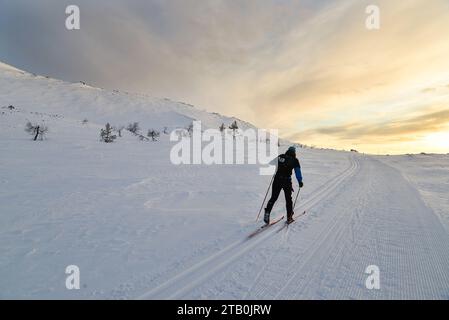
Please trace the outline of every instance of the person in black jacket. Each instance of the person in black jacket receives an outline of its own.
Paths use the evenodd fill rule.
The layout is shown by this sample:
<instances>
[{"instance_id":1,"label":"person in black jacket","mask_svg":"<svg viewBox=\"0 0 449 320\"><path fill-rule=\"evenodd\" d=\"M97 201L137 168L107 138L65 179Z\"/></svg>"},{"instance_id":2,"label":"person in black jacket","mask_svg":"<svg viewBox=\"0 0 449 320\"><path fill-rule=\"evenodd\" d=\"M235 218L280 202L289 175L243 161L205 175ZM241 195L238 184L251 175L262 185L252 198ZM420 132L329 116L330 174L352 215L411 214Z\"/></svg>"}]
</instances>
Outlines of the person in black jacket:
<instances>
[{"instance_id":1,"label":"person in black jacket","mask_svg":"<svg viewBox=\"0 0 449 320\"><path fill-rule=\"evenodd\" d=\"M292 191L293 193L291 174L292 176L292 170L294 170L300 188L303 188L303 180L300 163L296 156L296 147L290 147L285 154L278 155L277 161L277 170L273 182L271 199L269 200L265 209L264 220L265 223L269 224L270 220L270 214L273 207L278 198L281 191L283 188L286 202L287 218L287 223L293 222L293 216Z\"/></svg>"}]
</instances>

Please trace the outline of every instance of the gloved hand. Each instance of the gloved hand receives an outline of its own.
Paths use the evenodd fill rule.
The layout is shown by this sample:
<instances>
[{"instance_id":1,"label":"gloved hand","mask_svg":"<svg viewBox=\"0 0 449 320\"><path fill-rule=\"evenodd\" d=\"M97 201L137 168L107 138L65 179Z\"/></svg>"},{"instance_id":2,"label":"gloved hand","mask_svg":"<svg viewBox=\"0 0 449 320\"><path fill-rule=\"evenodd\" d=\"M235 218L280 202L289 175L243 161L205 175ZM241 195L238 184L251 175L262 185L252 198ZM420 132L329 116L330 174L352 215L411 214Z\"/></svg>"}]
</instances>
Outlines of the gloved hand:
<instances>
[{"instance_id":1,"label":"gloved hand","mask_svg":"<svg viewBox=\"0 0 449 320\"><path fill-rule=\"evenodd\" d=\"M299 183L299 188L302 188L304 185L302 181L300 182Z\"/></svg>"}]
</instances>

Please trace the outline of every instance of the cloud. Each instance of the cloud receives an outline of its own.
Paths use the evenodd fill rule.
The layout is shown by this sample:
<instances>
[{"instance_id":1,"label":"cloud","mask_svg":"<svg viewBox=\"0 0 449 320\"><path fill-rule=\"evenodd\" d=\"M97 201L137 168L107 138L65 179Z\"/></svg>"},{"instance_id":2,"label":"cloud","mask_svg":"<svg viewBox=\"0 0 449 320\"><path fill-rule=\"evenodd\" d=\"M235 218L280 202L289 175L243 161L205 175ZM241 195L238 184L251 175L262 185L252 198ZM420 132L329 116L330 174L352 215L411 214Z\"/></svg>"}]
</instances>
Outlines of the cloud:
<instances>
[{"instance_id":1,"label":"cloud","mask_svg":"<svg viewBox=\"0 0 449 320\"><path fill-rule=\"evenodd\" d=\"M428 87L421 90L422 93L427 93L444 92L442 91L447 92L448 89L449 91L449 84L447 85L442 85L434 87Z\"/></svg>"},{"instance_id":2,"label":"cloud","mask_svg":"<svg viewBox=\"0 0 449 320\"><path fill-rule=\"evenodd\" d=\"M81 31L69 32L64 28L64 7L72 2L68 0L14 1L0 0L0 60L30 71L72 81L83 81L106 88L141 92L188 102L210 110L238 116L265 128L277 128L285 136L316 129L338 127L341 123L354 124L350 132L361 131L359 123L383 125L392 119L405 120L422 101L442 103L449 100L448 91L442 89L449 82L449 42L445 30L449 30L449 3L445 0L376 1L381 13L381 30L369 32L365 27L365 7L373 2L369 0L314 0L280 1L276 0L240 1L216 0L207 1L187 0L77 0L81 10Z\"/></svg>"},{"instance_id":3,"label":"cloud","mask_svg":"<svg viewBox=\"0 0 449 320\"><path fill-rule=\"evenodd\" d=\"M420 115L404 119L395 119L387 122L367 123L362 124L358 123L349 123L333 126L321 127L292 134L290 138L297 141L309 137L318 135L331 137L338 140L344 140L349 142L360 141L375 143L379 143L405 141L411 141L416 140L417 135L440 131L449 130L449 106L439 111L429 113L425 112Z\"/></svg>"},{"instance_id":4,"label":"cloud","mask_svg":"<svg viewBox=\"0 0 449 320\"><path fill-rule=\"evenodd\" d=\"M265 68L276 54L284 34L313 17L328 1L276 1L270 0L240 1L213 0L208 2L192 0L152 0L148 1L102 0L94 1L82 0L76 1L81 10L81 31L69 32L64 28L64 8L72 2L65 0L44 0L37 2L18 0L5 2L0 13L0 37L6 40L0 48L0 59L27 70L73 81L81 80L107 88L119 88L131 91L141 91L159 96L165 96L194 103L212 110L239 115L253 112L245 103L254 93L249 90L253 78L259 70Z\"/></svg>"},{"instance_id":5,"label":"cloud","mask_svg":"<svg viewBox=\"0 0 449 320\"><path fill-rule=\"evenodd\" d=\"M282 126L286 126L308 113L349 111L367 103L391 97L420 83L447 76L446 70L449 66L449 62L445 57L449 52L449 46L445 35L440 32L449 28L449 14L447 10L447 2L435 1L431 3L424 1L413 1L402 4L389 1L379 1L381 12L382 22L380 31L370 32L364 28L364 9L366 2L348 2L346 7L338 5L317 15L309 25L301 26L302 32L294 33L279 59L289 65L287 69L268 74L263 80L262 88L268 88L259 95L251 106L262 116L275 120ZM275 105L279 112L273 116L269 113Z\"/></svg>"}]
</instances>

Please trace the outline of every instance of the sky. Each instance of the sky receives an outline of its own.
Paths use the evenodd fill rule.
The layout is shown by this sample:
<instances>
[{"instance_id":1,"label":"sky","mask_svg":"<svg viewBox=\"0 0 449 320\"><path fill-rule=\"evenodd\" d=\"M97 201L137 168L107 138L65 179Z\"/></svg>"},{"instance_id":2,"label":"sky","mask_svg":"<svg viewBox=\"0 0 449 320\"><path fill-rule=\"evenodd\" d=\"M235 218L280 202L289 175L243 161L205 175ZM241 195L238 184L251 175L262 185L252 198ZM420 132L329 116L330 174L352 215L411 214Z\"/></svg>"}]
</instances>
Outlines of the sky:
<instances>
[{"instance_id":1,"label":"sky","mask_svg":"<svg viewBox=\"0 0 449 320\"><path fill-rule=\"evenodd\" d=\"M239 117L263 128L279 129L282 137L308 145L341 149L356 149L362 152L389 154L426 152L449 153L449 0L240 0L38 0L0 0L0 60L24 70L69 81L83 81L99 87L145 93L193 104L202 109ZM81 30L69 31L65 29L65 7L72 4L78 5L81 11ZM366 6L375 4L380 8L380 30L366 29Z\"/></svg>"}]
</instances>

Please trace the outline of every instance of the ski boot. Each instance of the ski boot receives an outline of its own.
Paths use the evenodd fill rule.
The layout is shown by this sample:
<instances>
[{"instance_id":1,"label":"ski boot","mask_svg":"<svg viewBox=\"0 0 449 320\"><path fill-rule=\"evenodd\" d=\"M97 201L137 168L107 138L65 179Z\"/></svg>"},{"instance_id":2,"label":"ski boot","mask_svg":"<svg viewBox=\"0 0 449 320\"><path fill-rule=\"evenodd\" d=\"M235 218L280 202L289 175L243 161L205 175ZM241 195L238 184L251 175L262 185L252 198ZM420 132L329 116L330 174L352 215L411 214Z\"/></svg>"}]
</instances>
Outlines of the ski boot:
<instances>
[{"instance_id":1,"label":"ski boot","mask_svg":"<svg viewBox=\"0 0 449 320\"><path fill-rule=\"evenodd\" d=\"M270 210L269 212L266 208L265 210L264 217L264 222L268 225L270 222Z\"/></svg>"},{"instance_id":2,"label":"ski boot","mask_svg":"<svg viewBox=\"0 0 449 320\"><path fill-rule=\"evenodd\" d=\"M289 224L293 223L295 220L293 218L294 213L290 213L292 214L287 214L287 219L286 223Z\"/></svg>"}]
</instances>

